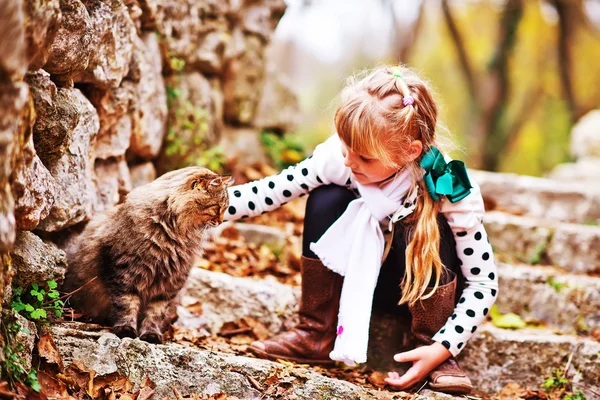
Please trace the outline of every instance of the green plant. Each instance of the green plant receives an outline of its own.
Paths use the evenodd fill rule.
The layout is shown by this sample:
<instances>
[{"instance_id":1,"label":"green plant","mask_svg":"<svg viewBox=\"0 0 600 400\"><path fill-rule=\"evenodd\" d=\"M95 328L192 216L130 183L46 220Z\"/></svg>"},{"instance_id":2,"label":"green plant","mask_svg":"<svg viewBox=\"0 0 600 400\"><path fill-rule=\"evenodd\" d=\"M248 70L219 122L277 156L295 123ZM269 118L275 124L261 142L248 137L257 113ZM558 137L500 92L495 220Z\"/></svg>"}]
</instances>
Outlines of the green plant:
<instances>
[{"instance_id":1,"label":"green plant","mask_svg":"<svg viewBox=\"0 0 600 400\"><path fill-rule=\"evenodd\" d=\"M567 288L569 287L568 283L560 282L556 280L554 276L549 276L547 279L547 284L554 288L557 293L559 293L562 289Z\"/></svg>"},{"instance_id":2,"label":"green plant","mask_svg":"<svg viewBox=\"0 0 600 400\"><path fill-rule=\"evenodd\" d=\"M55 280L49 280L42 288L36 283L31 283L31 289L28 291L21 287L15 288L13 294L11 301L11 309L29 319L38 320L43 320L47 319L47 311L53 312L57 317L61 317L63 312L64 302L59 298L60 294L56 289L58 285Z\"/></svg>"},{"instance_id":3,"label":"green plant","mask_svg":"<svg viewBox=\"0 0 600 400\"><path fill-rule=\"evenodd\" d=\"M222 148L218 146L214 146L205 150L196 160L196 165L203 166L217 173L222 174L225 168L227 160Z\"/></svg>"},{"instance_id":4,"label":"green plant","mask_svg":"<svg viewBox=\"0 0 600 400\"><path fill-rule=\"evenodd\" d=\"M283 169L295 164L304 159L306 155L304 147L296 138L289 134L281 136L269 131L262 131L260 138L263 145L267 153L273 162L278 168Z\"/></svg>"},{"instance_id":5,"label":"green plant","mask_svg":"<svg viewBox=\"0 0 600 400\"><path fill-rule=\"evenodd\" d=\"M17 335L22 332L26 334L31 333L24 327L22 327L18 320L12 315L5 313L0 320L0 325L2 329L2 333L3 343L2 352L4 359L1 369L1 376L10 383L14 389L15 383L19 382L26 385L38 392L42 389L38 381L36 369L31 368L28 372L24 360L21 355L24 350L23 344L17 340Z\"/></svg>"},{"instance_id":6,"label":"green plant","mask_svg":"<svg viewBox=\"0 0 600 400\"><path fill-rule=\"evenodd\" d=\"M574 392L572 390L572 385L569 379L567 379L565 375L568 368L569 362L564 371L558 370L552 371L551 375L544 380L543 387L548 394L557 393L562 400L587 400L581 389Z\"/></svg>"},{"instance_id":7,"label":"green plant","mask_svg":"<svg viewBox=\"0 0 600 400\"><path fill-rule=\"evenodd\" d=\"M532 265L535 265L540 263L545 254L547 246L548 246L548 241L545 242L540 244L535 248L534 253L531 258L530 261Z\"/></svg>"}]
</instances>

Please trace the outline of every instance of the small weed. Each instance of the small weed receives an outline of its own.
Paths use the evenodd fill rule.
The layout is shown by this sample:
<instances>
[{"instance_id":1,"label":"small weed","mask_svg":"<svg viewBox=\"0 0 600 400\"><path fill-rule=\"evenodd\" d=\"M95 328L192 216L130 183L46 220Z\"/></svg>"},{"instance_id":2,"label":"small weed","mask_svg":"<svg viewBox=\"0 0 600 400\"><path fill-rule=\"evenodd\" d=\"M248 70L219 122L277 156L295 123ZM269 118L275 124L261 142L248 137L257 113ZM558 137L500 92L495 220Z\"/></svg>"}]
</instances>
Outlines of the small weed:
<instances>
[{"instance_id":1,"label":"small weed","mask_svg":"<svg viewBox=\"0 0 600 400\"><path fill-rule=\"evenodd\" d=\"M569 287L568 283L560 282L556 280L554 276L549 276L547 279L546 283L552 287L553 287L556 292L559 293L562 289L567 288Z\"/></svg>"},{"instance_id":2,"label":"small weed","mask_svg":"<svg viewBox=\"0 0 600 400\"><path fill-rule=\"evenodd\" d=\"M13 295L11 301L11 309L29 319L36 320L47 320L47 312L53 312L57 317L61 317L63 312L64 302L59 299L60 295L56 289L58 285L55 280L50 280L42 288L36 283L32 283L30 290L27 291L21 287L14 289Z\"/></svg>"},{"instance_id":3,"label":"small weed","mask_svg":"<svg viewBox=\"0 0 600 400\"><path fill-rule=\"evenodd\" d=\"M545 242L540 244L535 248L534 253L531 258L529 262L533 265L538 265L542 260L544 256L549 242L547 241Z\"/></svg>"},{"instance_id":4,"label":"small weed","mask_svg":"<svg viewBox=\"0 0 600 400\"><path fill-rule=\"evenodd\" d=\"M292 136L288 134L281 136L269 131L263 131L260 138L262 143L265 148L267 153L274 163L279 169L283 169L302 161L306 156L304 147L299 141Z\"/></svg>"}]
</instances>

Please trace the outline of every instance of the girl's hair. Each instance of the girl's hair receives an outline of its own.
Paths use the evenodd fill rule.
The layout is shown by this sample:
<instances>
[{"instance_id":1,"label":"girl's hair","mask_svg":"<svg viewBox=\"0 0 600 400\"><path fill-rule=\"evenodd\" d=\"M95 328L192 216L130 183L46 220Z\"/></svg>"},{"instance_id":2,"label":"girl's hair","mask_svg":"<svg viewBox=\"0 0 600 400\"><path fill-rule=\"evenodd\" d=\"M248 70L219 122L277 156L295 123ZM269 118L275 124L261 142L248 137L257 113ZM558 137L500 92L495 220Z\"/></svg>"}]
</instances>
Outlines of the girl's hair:
<instances>
[{"instance_id":1,"label":"girl's hair","mask_svg":"<svg viewBox=\"0 0 600 400\"><path fill-rule=\"evenodd\" d=\"M433 92L427 83L406 67L379 67L362 75L350 77L345 88L341 91L341 103L335 114L335 125L339 136L344 143L356 153L380 160L384 165L410 169L419 188L419 195L415 211L407 221L412 227L409 232L410 241L407 247L405 276L401 284L402 294L399 304L407 303L411 305L422 299L430 297L438 287L444 267L439 254L440 234L437 221L438 203L434 202L427 192L423 182L423 172L419 165L421 158L432 146L436 146L436 129L438 110L433 97ZM408 145L415 140L420 140L423 145L423 151L421 155L405 166L397 164L397 159L406 159ZM431 277L435 275L435 286L425 296Z\"/></svg>"}]
</instances>

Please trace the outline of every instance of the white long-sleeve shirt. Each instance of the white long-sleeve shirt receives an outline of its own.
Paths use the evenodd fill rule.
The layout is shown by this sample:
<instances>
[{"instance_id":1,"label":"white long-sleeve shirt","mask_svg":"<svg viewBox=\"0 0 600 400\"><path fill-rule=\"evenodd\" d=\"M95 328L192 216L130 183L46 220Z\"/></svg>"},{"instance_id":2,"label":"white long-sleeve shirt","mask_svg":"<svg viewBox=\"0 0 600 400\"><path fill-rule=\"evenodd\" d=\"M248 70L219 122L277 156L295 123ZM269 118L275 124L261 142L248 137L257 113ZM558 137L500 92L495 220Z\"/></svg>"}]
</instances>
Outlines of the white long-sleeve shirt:
<instances>
[{"instance_id":1,"label":"white long-sleeve shirt","mask_svg":"<svg viewBox=\"0 0 600 400\"><path fill-rule=\"evenodd\" d=\"M484 206L479 187L470 177L472 188L470 194L456 203L452 203L442 195L440 212L444 214L454 235L462 272L466 280L462 295L452 315L443 327L434 335L433 340L442 344L456 357L484 319L497 297L498 283L497 273L491 246L482 222L484 214ZM246 217L256 216L275 209L296 198L304 195L319 186L333 184L355 189L356 185L350 169L344 165L340 139L336 134L315 148L313 155L276 175L229 188L230 203L224 220L235 220Z\"/></svg>"}]
</instances>

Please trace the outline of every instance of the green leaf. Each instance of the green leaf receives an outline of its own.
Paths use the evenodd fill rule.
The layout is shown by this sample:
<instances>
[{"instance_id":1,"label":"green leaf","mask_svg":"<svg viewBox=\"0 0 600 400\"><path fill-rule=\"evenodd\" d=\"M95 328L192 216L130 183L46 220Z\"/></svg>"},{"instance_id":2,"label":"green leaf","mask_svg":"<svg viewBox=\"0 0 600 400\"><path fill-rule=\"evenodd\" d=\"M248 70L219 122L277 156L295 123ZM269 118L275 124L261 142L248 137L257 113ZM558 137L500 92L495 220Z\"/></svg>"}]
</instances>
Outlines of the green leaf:
<instances>
[{"instance_id":1,"label":"green leaf","mask_svg":"<svg viewBox=\"0 0 600 400\"><path fill-rule=\"evenodd\" d=\"M47 282L47 284L48 288L52 289L56 289L58 285L55 280L51 280Z\"/></svg>"},{"instance_id":2,"label":"green leaf","mask_svg":"<svg viewBox=\"0 0 600 400\"><path fill-rule=\"evenodd\" d=\"M59 292L55 290L52 290L47 293L47 297L51 299L56 299L60 297L60 293Z\"/></svg>"},{"instance_id":3,"label":"green leaf","mask_svg":"<svg viewBox=\"0 0 600 400\"><path fill-rule=\"evenodd\" d=\"M34 311L30 313L31 318L36 319L46 319L47 317L46 311L42 309L35 309Z\"/></svg>"},{"instance_id":4,"label":"green leaf","mask_svg":"<svg viewBox=\"0 0 600 400\"><path fill-rule=\"evenodd\" d=\"M32 312L36 309L30 304L25 304L25 311L30 312Z\"/></svg>"},{"instance_id":5,"label":"green leaf","mask_svg":"<svg viewBox=\"0 0 600 400\"><path fill-rule=\"evenodd\" d=\"M29 373L27 377L27 381L30 386L34 391L39 392L40 392L41 388L41 386L37 378L37 376L36 371L32 369Z\"/></svg>"},{"instance_id":6,"label":"green leaf","mask_svg":"<svg viewBox=\"0 0 600 400\"><path fill-rule=\"evenodd\" d=\"M31 286L32 286L34 290L38 291L39 289L39 287L37 283L32 283Z\"/></svg>"},{"instance_id":7,"label":"green leaf","mask_svg":"<svg viewBox=\"0 0 600 400\"><path fill-rule=\"evenodd\" d=\"M510 329L517 329L524 328L526 325L520 316L514 313L501 314L498 310L494 304L490 311L490 315L493 323L496 327Z\"/></svg>"},{"instance_id":8,"label":"green leaf","mask_svg":"<svg viewBox=\"0 0 600 400\"><path fill-rule=\"evenodd\" d=\"M11 305L12 310L18 313L18 312L23 311L26 307L26 305L19 301L20 302L12 302Z\"/></svg>"}]
</instances>

